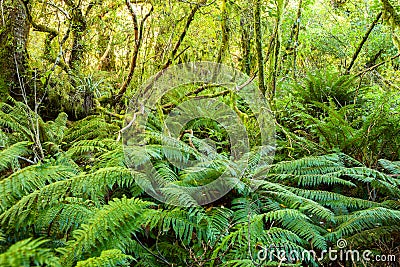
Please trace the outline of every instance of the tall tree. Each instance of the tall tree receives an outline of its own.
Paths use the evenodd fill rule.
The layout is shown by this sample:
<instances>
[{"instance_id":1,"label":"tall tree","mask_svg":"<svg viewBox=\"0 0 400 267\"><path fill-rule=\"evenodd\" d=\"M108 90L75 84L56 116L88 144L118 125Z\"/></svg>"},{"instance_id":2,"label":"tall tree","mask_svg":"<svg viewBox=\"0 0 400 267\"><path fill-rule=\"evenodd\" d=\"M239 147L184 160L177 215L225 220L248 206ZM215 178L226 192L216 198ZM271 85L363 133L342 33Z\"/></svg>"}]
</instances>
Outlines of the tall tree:
<instances>
[{"instance_id":1,"label":"tall tree","mask_svg":"<svg viewBox=\"0 0 400 267\"><path fill-rule=\"evenodd\" d=\"M228 19L227 4L226 0L222 0L221 3L221 31L222 35L221 40L221 45L218 54L217 63L222 63L223 58L227 52L229 39L229 34Z\"/></svg>"},{"instance_id":2,"label":"tall tree","mask_svg":"<svg viewBox=\"0 0 400 267\"><path fill-rule=\"evenodd\" d=\"M1 68L0 77L0 97L3 98L9 94L18 99L21 99L21 95L29 95L29 87L27 83L28 66L27 61L27 45L30 25L27 12L22 1L16 0L7 0L2 3L3 7L3 13L0 22L0 64Z\"/></svg>"},{"instance_id":3,"label":"tall tree","mask_svg":"<svg viewBox=\"0 0 400 267\"><path fill-rule=\"evenodd\" d=\"M71 0L66 0L65 3L72 9L71 16L71 30L73 38L72 44L71 55L69 61L69 67L73 69L77 69L80 65L83 58L84 52L84 36L86 32L87 28L87 22L86 18L88 15L93 5L89 5L87 10L85 14L84 14L81 6L76 4Z\"/></svg>"},{"instance_id":4,"label":"tall tree","mask_svg":"<svg viewBox=\"0 0 400 267\"><path fill-rule=\"evenodd\" d=\"M255 41L257 57L258 77L259 87L260 91L265 95L266 92L264 78L264 64L263 60L262 43L262 37L261 16L261 0L255 0L254 18L254 22L255 26L254 25L255 33Z\"/></svg>"}]
</instances>

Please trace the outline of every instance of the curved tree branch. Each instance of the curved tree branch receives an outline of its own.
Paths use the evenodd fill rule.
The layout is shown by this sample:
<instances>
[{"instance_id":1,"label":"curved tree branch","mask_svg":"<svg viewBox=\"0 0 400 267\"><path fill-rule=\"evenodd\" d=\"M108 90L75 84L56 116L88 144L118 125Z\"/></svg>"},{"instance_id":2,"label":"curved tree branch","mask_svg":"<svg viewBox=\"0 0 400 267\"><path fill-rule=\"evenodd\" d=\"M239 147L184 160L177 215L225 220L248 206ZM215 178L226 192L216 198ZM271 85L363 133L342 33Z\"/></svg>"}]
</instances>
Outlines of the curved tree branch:
<instances>
[{"instance_id":1,"label":"curved tree branch","mask_svg":"<svg viewBox=\"0 0 400 267\"><path fill-rule=\"evenodd\" d=\"M132 18L134 26L135 42L134 50L131 61L130 65L130 69L127 77L122 86L121 86L117 95L115 98L115 102L118 102L122 97L125 93L133 77L133 75L137 65L137 61L143 37L143 29L145 21L146 21L151 14L154 9L152 5L151 8L149 12L145 15L140 24L139 23L137 17L137 15L132 4L130 0L126 0L126 5L128 8Z\"/></svg>"}]
</instances>

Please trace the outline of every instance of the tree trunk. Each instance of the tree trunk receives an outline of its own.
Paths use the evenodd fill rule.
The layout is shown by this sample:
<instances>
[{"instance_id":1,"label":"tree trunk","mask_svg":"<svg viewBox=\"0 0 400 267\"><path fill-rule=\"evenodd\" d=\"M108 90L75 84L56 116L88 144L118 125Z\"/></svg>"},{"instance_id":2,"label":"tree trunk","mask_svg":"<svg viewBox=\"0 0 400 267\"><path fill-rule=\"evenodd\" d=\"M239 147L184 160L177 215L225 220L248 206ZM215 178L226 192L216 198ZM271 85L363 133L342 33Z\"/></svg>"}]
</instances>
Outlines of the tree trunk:
<instances>
[{"instance_id":1,"label":"tree trunk","mask_svg":"<svg viewBox=\"0 0 400 267\"><path fill-rule=\"evenodd\" d=\"M29 86L26 77L28 73L28 65L27 61L28 57L26 49L30 27L27 13L22 3L17 0L7 0L3 2L3 9L4 15L0 21L0 64L1 68L0 77L0 99L4 99L8 94L21 101L23 95L29 95Z\"/></svg>"},{"instance_id":2,"label":"tree trunk","mask_svg":"<svg viewBox=\"0 0 400 267\"><path fill-rule=\"evenodd\" d=\"M293 44L293 78L296 80L297 59L297 47L299 46L298 41L299 43L299 36L301 19L302 11L302 6L303 0L299 0L298 8L297 13L296 20L295 24L293 28L293 38L290 39L294 41Z\"/></svg>"},{"instance_id":3,"label":"tree trunk","mask_svg":"<svg viewBox=\"0 0 400 267\"><path fill-rule=\"evenodd\" d=\"M221 44L218 55L217 62L218 63L222 63L224 57L228 48L229 42L229 35L228 18L227 5L226 0L222 0L221 3L221 31L222 33Z\"/></svg>"},{"instance_id":4,"label":"tree trunk","mask_svg":"<svg viewBox=\"0 0 400 267\"><path fill-rule=\"evenodd\" d=\"M288 0L276 0L276 9L277 15L275 21L274 32L272 36L270 45L267 53L269 57L269 73L268 82L269 88L268 93L268 97L272 105L274 100L276 93L277 78L279 74L280 64L279 65L280 53L280 48L281 30L282 16L285 8L288 3Z\"/></svg>"},{"instance_id":5,"label":"tree trunk","mask_svg":"<svg viewBox=\"0 0 400 267\"><path fill-rule=\"evenodd\" d=\"M262 93L264 96L266 92L264 77L264 67L262 47L262 39L261 18L261 0L255 0L254 18L255 40L255 41L257 56L258 77L259 89Z\"/></svg>"},{"instance_id":6,"label":"tree trunk","mask_svg":"<svg viewBox=\"0 0 400 267\"><path fill-rule=\"evenodd\" d=\"M83 40L87 27L86 19L85 18L82 12L81 8L76 8L73 13L72 21L72 25L71 30L72 28L73 41L70 59L69 62L69 67L72 69L78 69L80 66L83 59L84 51L84 40Z\"/></svg>"},{"instance_id":7,"label":"tree trunk","mask_svg":"<svg viewBox=\"0 0 400 267\"><path fill-rule=\"evenodd\" d=\"M248 14L242 14L242 16L240 20L241 36L241 48L242 52L241 67L242 71L246 73L248 75L250 75L252 62L251 55L251 49L252 31L253 31L251 23L248 22L252 19L248 18Z\"/></svg>"}]
</instances>

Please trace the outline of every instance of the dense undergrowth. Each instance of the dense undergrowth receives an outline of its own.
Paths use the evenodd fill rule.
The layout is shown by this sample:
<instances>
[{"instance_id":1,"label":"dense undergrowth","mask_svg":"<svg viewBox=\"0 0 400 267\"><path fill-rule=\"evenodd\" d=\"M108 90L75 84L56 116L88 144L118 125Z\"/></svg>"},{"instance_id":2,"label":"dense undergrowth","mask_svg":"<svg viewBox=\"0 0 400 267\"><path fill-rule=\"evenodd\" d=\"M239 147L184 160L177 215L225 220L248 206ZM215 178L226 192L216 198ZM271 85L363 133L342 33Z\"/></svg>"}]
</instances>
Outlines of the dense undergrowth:
<instances>
[{"instance_id":1,"label":"dense undergrowth","mask_svg":"<svg viewBox=\"0 0 400 267\"><path fill-rule=\"evenodd\" d=\"M0 179L1 266L280 266L315 266L332 264L327 258L284 261L274 255L268 263L258 260L259 250L271 246L301 253L312 249L319 253L329 248L336 248L338 239L346 239L348 248L371 251L375 254L399 256L400 234L400 164L399 160L400 100L398 93L365 87L356 92L350 76L325 77L319 73L304 78L304 83L288 84L288 93L276 100L277 152L273 165L248 170L248 176L242 177L228 194L216 202L201 207L183 190L171 188L170 194L186 208L160 203L147 195L137 183L143 173L127 167L119 134L124 122L108 114L98 113L77 121L68 121L66 114L60 113L55 120L46 122L26 105L11 98L0 104ZM217 157L197 152L204 144L200 139L209 136L216 126L206 121L197 125L198 142L188 145L188 138L183 138L173 147L160 148L163 137L160 120L154 119L147 132L152 144L150 151L136 151L149 154L148 160L155 166L160 177L180 185L191 186L212 180L230 165L228 156L224 153L223 132L216 140L222 151ZM166 159L167 152L180 162L194 155L210 163L206 167L181 169L171 165ZM259 177L256 191L249 187L249 177ZM135 162L138 168L146 162ZM369 263L353 262L361 266ZM345 262L336 259L337 264Z\"/></svg>"}]
</instances>

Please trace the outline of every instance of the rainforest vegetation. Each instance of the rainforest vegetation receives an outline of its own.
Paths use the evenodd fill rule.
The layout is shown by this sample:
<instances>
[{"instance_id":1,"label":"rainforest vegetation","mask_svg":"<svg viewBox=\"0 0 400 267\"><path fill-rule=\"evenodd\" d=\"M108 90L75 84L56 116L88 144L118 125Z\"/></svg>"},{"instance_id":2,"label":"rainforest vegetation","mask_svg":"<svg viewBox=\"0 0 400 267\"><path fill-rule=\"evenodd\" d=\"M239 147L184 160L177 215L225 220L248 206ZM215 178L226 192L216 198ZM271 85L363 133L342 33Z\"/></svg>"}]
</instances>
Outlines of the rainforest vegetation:
<instances>
[{"instance_id":1,"label":"rainforest vegetation","mask_svg":"<svg viewBox=\"0 0 400 267\"><path fill-rule=\"evenodd\" d=\"M400 258L400 2L395 0L54 0L1 0L0 8L0 266L357 266L399 266ZM245 171L237 171L229 151L233 145L226 129L216 122L205 118L190 122L175 140L162 131L168 116L178 104L190 99L205 99L226 103L241 120L248 134L250 147L259 143L261 131L254 114L244 101L222 85L189 84L170 92L154 105L143 133L147 141L146 149L138 148L132 152L142 156L141 161L130 158L128 163L124 147L124 134L137 117L128 110L139 96L136 92L154 75L182 63L202 61L220 63L241 71L268 100L275 130L275 154L272 160L263 164L258 150L250 151L249 165ZM200 206L190 194L191 187L208 183L227 171L235 182L230 191L218 200ZM150 163L154 168L154 176L173 185L168 192L175 205L154 199L140 182L145 180L141 167ZM370 259L332 258L323 251L344 249L371 252ZM283 257L276 253L264 260L259 257L266 248L279 248L296 256L313 249L318 257ZM197 159L198 165L172 164L171 157L177 163ZM253 177L258 177L256 188L252 187Z\"/></svg>"}]
</instances>

